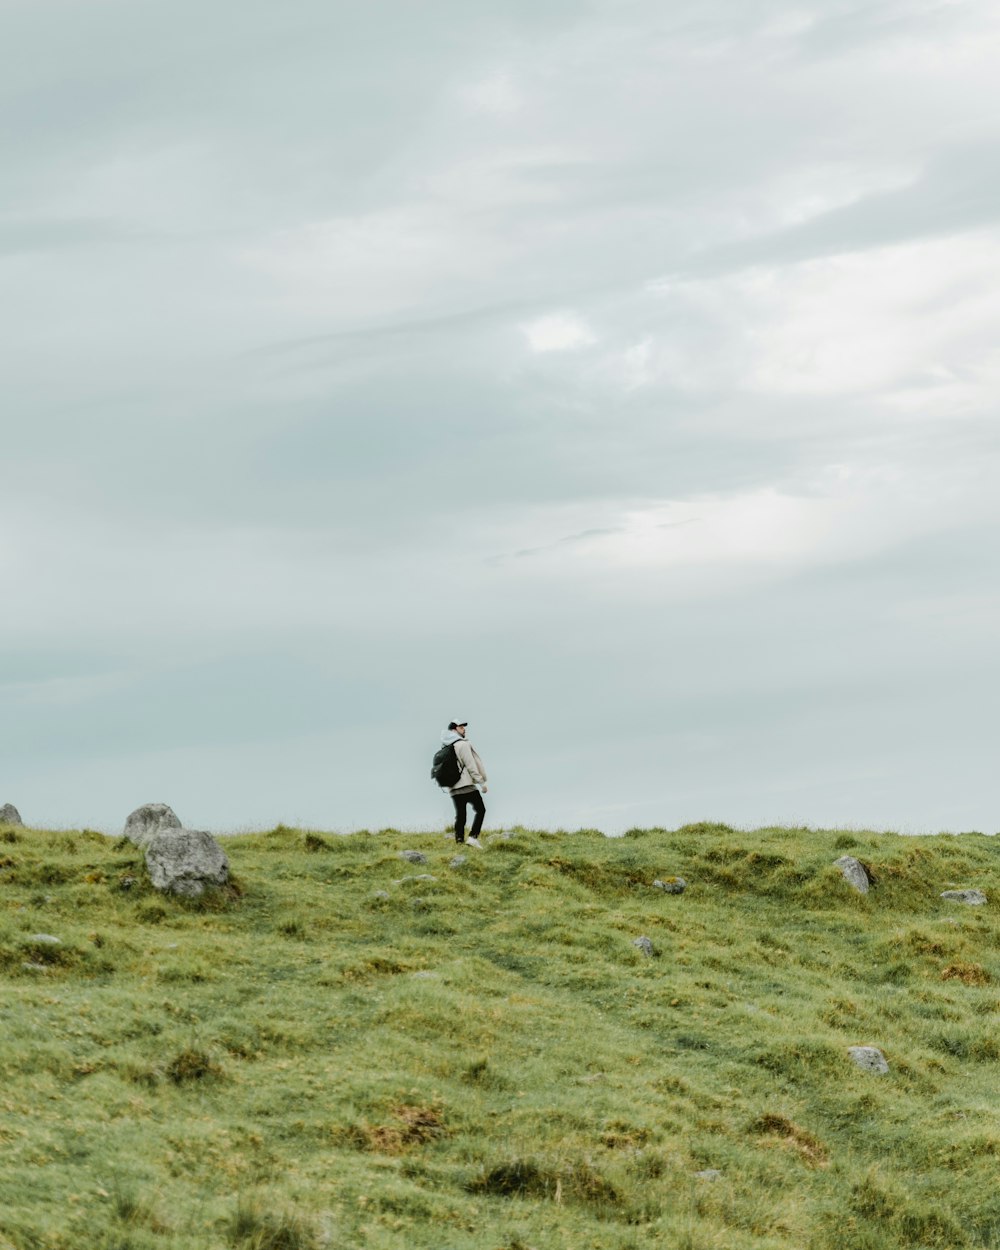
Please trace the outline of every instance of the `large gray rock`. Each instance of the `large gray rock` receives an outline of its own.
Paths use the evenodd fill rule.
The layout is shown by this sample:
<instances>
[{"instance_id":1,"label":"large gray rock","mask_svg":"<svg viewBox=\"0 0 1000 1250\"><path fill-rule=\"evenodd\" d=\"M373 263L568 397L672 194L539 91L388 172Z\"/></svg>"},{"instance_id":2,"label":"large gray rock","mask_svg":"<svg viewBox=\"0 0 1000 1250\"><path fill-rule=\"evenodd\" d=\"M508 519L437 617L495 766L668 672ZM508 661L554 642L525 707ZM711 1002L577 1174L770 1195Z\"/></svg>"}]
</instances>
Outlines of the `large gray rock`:
<instances>
[{"instance_id":1,"label":"large gray rock","mask_svg":"<svg viewBox=\"0 0 1000 1250\"><path fill-rule=\"evenodd\" d=\"M883 1075L889 1073L889 1066L882 1051L878 1048L873 1046L853 1046L848 1048L848 1053L851 1059L859 1068L876 1074Z\"/></svg>"},{"instance_id":2,"label":"large gray rock","mask_svg":"<svg viewBox=\"0 0 1000 1250\"><path fill-rule=\"evenodd\" d=\"M653 887L671 894L679 894L685 891L687 884L683 878L675 877L670 877L663 880L657 879L653 881Z\"/></svg>"},{"instance_id":3,"label":"large gray rock","mask_svg":"<svg viewBox=\"0 0 1000 1250\"><path fill-rule=\"evenodd\" d=\"M834 866L838 868L846 881L861 894L867 894L870 887L869 878L862 864L855 858L848 855L843 855L834 862Z\"/></svg>"},{"instance_id":4,"label":"large gray rock","mask_svg":"<svg viewBox=\"0 0 1000 1250\"><path fill-rule=\"evenodd\" d=\"M947 900L955 901L974 906L987 904L987 896L981 891L974 889L966 889L964 890L947 890L941 893L940 897Z\"/></svg>"},{"instance_id":5,"label":"large gray rock","mask_svg":"<svg viewBox=\"0 0 1000 1250\"><path fill-rule=\"evenodd\" d=\"M217 842L207 832L169 828L152 836L146 848L146 863L153 886L157 889L188 897L199 897L207 886L222 886L229 879L229 864L226 856Z\"/></svg>"},{"instance_id":6,"label":"large gray rock","mask_svg":"<svg viewBox=\"0 0 1000 1250\"><path fill-rule=\"evenodd\" d=\"M7 803L0 807L0 825L14 825L21 826L23 823L17 808L12 804Z\"/></svg>"},{"instance_id":7,"label":"large gray rock","mask_svg":"<svg viewBox=\"0 0 1000 1250\"><path fill-rule=\"evenodd\" d=\"M126 819L123 834L139 848L147 848L153 836L167 829L181 829L183 824L168 805L161 803L148 803L134 810Z\"/></svg>"}]
</instances>

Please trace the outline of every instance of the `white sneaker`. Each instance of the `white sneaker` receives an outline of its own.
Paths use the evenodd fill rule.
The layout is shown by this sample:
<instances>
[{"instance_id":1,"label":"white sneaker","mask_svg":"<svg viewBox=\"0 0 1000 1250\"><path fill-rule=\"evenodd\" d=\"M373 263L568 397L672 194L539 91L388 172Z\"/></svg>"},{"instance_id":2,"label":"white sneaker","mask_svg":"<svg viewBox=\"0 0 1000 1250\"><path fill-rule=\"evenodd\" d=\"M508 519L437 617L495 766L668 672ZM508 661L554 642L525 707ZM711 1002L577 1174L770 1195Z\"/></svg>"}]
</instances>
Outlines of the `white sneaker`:
<instances>
[{"instance_id":1,"label":"white sneaker","mask_svg":"<svg viewBox=\"0 0 1000 1250\"><path fill-rule=\"evenodd\" d=\"M466 839L466 844L480 850L485 850L477 837L470 837Z\"/></svg>"}]
</instances>

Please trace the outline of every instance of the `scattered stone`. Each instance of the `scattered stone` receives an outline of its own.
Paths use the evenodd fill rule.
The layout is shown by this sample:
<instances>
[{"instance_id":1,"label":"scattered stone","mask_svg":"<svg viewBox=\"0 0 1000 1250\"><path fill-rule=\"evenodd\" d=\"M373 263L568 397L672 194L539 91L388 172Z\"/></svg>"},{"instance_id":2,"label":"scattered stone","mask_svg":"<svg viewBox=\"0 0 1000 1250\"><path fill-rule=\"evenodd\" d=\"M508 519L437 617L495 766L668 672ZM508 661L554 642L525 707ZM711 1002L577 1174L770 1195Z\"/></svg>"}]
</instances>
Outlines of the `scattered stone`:
<instances>
[{"instance_id":1,"label":"scattered stone","mask_svg":"<svg viewBox=\"0 0 1000 1250\"><path fill-rule=\"evenodd\" d=\"M458 867L467 862L467 856L460 854L456 854L450 862L449 866L452 868Z\"/></svg>"},{"instance_id":2,"label":"scattered stone","mask_svg":"<svg viewBox=\"0 0 1000 1250\"><path fill-rule=\"evenodd\" d=\"M390 899L391 896L389 892L385 890L378 890L374 892L373 897L379 899Z\"/></svg>"},{"instance_id":3,"label":"scattered stone","mask_svg":"<svg viewBox=\"0 0 1000 1250\"><path fill-rule=\"evenodd\" d=\"M723 1174L719 1169L705 1169L694 1173L695 1178L711 1182L716 1182L722 1180Z\"/></svg>"},{"instance_id":4,"label":"scattered stone","mask_svg":"<svg viewBox=\"0 0 1000 1250\"><path fill-rule=\"evenodd\" d=\"M427 857L424 853L414 850L403 850L398 853L398 857L412 863L427 863Z\"/></svg>"},{"instance_id":5,"label":"scattered stone","mask_svg":"<svg viewBox=\"0 0 1000 1250\"><path fill-rule=\"evenodd\" d=\"M868 1046L853 1046L848 1048L848 1053L851 1059L859 1068L877 1074L888 1074L889 1066L882 1051L878 1047Z\"/></svg>"},{"instance_id":6,"label":"scattered stone","mask_svg":"<svg viewBox=\"0 0 1000 1250\"><path fill-rule=\"evenodd\" d=\"M838 868L846 881L858 892L862 894L867 894L870 887L870 882L866 871L860 861L850 855L843 855L834 862L834 866Z\"/></svg>"},{"instance_id":7,"label":"scattered stone","mask_svg":"<svg viewBox=\"0 0 1000 1250\"><path fill-rule=\"evenodd\" d=\"M422 910L426 909L428 905L426 900L421 897L414 897L411 901L413 908L417 910Z\"/></svg>"},{"instance_id":8,"label":"scattered stone","mask_svg":"<svg viewBox=\"0 0 1000 1250\"><path fill-rule=\"evenodd\" d=\"M54 935L42 933L30 934L27 940L33 942L50 945L61 945L61 939Z\"/></svg>"},{"instance_id":9,"label":"scattered stone","mask_svg":"<svg viewBox=\"0 0 1000 1250\"><path fill-rule=\"evenodd\" d=\"M136 877L129 875L125 875L120 880L120 888L124 891L131 889L136 883Z\"/></svg>"},{"instance_id":10,"label":"scattered stone","mask_svg":"<svg viewBox=\"0 0 1000 1250\"><path fill-rule=\"evenodd\" d=\"M676 877L671 877L664 880L657 879L653 881L653 887L671 894L680 894L685 891L687 884L684 879Z\"/></svg>"},{"instance_id":11,"label":"scattered stone","mask_svg":"<svg viewBox=\"0 0 1000 1250\"><path fill-rule=\"evenodd\" d=\"M0 825L22 826L23 822L17 808L12 804L7 803L0 807Z\"/></svg>"},{"instance_id":12,"label":"scattered stone","mask_svg":"<svg viewBox=\"0 0 1000 1250\"><path fill-rule=\"evenodd\" d=\"M394 885L401 885L413 881L437 881L436 877L427 873L421 874L411 874L401 878L392 880Z\"/></svg>"},{"instance_id":13,"label":"scattered stone","mask_svg":"<svg viewBox=\"0 0 1000 1250\"><path fill-rule=\"evenodd\" d=\"M229 879L229 866L227 858L218 843L206 832L182 829L169 828L154 835L147 845L145 859L153 886L157 889L188 897L199 897L207 886L222 886Z\"/></svg>"},{"instance_id":14,"label":"scattered stone","mask_svg":"<svg viewBox=\"0 0 1000 1250\"><path fill-rule=\"evenodd\" d=\"M941 893L940 898L975 906L987 904L987 896L981 891L974 889L966 889L964 890L947 890Z\"/></svg>"},{"instance_id":15,"label":"scattered stone","mask_svg":"<svg viewBox=\"0 0 1000 1250\"><path fill-rule=\"evenodd\" d=\"M648 936L642 935L632 940L632 945L643 953L646 957L652 957L653 953L653 944Z\"/></svg>"},{"instance_id":16,"label":"scattered stone","mask_svg":"<svg viewBox=\"0 0 1000 1250\"><path fill-rule=\"evenodd\" d=\"M426 970L417 970L411 974L413 978L424 979L431 979L434 977L434 973Z\"/></svg>"},{"instance_id":17,"label":"scattered stone","mask_svg":"<svg viewBox=\"0 0 1000 1250\"><path fill-rule=\"evenodd\" d=\"M48 965L32 961L23 961L21 965L23 969L33 971L48 971Z\"/></svg>"},{"instance_id":18,"label":"scattered stone","mask_svg":"<svg viewBox=\"0 0 1000 1250\"><path fill-rule=\"evenodd\" d=\"M139 807L128 816L122 834L140 848L145 849L155 835L165 830L182 828L181 822L174 812L168 805L161 803L150 803Z\"/></svg>"}]
</instances>

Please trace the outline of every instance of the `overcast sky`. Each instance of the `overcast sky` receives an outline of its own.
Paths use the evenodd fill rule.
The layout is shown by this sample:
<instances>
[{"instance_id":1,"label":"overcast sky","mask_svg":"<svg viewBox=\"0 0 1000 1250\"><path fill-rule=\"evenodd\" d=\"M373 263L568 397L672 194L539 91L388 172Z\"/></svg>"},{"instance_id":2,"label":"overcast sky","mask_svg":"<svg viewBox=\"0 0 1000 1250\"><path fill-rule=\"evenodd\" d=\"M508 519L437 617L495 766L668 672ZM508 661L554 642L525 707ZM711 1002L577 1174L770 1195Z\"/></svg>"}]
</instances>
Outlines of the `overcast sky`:
<instances>
[{"instance_id":1,"label":"overcast sky","mask_svg":"<svg viewBox=\"0 0 1000 1250\"><path fill-rule=\"evenodd\" d=\"M1000 435L1000 12L991 0L506 0L502 3L296 0L2 0L0 266L4 440L0 500L0 802L15 802L27 823L115 829L140 802L169 801L189 827L442 828L452 809L427 776L443 724L463 718L491 776L488 823L607 830L699 820L996 831Z\"/></svg>"}]
</instances>

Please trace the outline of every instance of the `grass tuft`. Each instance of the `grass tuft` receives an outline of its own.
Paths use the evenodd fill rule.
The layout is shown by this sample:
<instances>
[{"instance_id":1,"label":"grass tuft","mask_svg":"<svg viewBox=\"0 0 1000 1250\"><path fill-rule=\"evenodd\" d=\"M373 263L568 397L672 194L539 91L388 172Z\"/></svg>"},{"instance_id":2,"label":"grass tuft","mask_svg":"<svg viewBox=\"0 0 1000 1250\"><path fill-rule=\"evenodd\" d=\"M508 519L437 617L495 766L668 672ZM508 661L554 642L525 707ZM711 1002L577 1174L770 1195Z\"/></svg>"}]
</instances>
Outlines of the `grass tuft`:
<instances>
[{"instance_id":1,"label":"grass tuft","mask_svg":"<svg viewBox=\"0 0 1000 1250\"><path fill-rule=\"evenodd\" d=\"M307 1221L295 1215L282 1212L264 1211L259 1204L240 1201L227 1229L230 1243L239 1250L319 1250L320 1243L315 1228Z\"/></svg>"}]
</instances>

